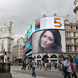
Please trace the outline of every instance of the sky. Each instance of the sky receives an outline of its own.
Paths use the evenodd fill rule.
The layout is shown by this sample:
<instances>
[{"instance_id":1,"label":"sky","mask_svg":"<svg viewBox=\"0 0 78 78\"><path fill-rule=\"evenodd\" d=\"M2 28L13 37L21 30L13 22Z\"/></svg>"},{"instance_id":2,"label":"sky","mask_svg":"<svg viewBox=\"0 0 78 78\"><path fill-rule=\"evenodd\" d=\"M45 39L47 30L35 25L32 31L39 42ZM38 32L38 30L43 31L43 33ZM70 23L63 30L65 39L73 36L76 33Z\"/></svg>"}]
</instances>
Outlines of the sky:
<instances>
[{"instance_id":1,"label":"sky","mask_svg":"<svg viewBox=\"0 0 78 78\"><path fill-rule=\"evenodd\" d=\"M13 21L14 25L13 23L13 33L16 34L25 33L28 28L32 23L35 19L42 17L43 17L43 13L44 14L47 16L53 16L55 12L57 15L57 16L61 16L66 17L64 16L69 15L70 22L71 22L75 23L77 18L76 19L76 15L73 11L74 7L75 9L74 0L0 0L0 25L5 25L5 22L9 27L9 22L12 21Z\"/></svg>"}]
</instances>

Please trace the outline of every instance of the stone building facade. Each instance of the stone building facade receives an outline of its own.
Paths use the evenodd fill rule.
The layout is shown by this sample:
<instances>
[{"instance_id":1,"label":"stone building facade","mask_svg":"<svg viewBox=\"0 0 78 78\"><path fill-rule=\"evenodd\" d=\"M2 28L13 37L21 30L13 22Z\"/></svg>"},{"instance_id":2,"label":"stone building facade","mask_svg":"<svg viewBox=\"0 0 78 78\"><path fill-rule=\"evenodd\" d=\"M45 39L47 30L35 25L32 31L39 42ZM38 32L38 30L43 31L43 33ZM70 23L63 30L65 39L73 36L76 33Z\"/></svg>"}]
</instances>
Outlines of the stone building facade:
<instances>
[{"instance_id":1,"label":"stone building facade","mask_svg":"<svg viewBox=\"0 0 78 78\"><path fill-rule=\"evenodd\" d=\"M24 58L24 54L25 42L25 35L23 34L17 34L19 35L14 35L14 40L13 53L13 60L14 64L15 62L20 63Z\"/></svg>"},{"instance_id":2,"label":"stone building facade","mask_svg":"<svg viewBox=\"0 0 78 78\"><path fill-rule=\"evenodd\" d=\"M74 10L73 10L75 14L76 12L77 19L76 23L71 23L69 19L69 15L65 16L64 20L65 30L66 46L66 53L42 53L34 54L31 56L35 57L35 60L39 62L42 62L42 58L45 57L47 58L49 62L54 61L56 61L63 60L61 59L68 55L75 58L78 58L78 0L75 0L74 2L75 6ZM56 16L56 14L53 15Z\"/></svg>"},{"instance_id":3,"label":"stone building facade","mask_svg":"<svg viewBox=\"0 0 78 78\"><path fill-rule=\"evenodd\" d=\"M4 58L4 62L11 61L14 59L12 58L13 52L13 42L14 38L13 37L12 26L12 22L10 22L10 26L5 25L1 26L0 27L0 58L1 56L0 61L3 60ZM5 56L6 56L6 57L5 58ZM3 59L2 58L3 56Z\"/></svg>"}]
</instances>

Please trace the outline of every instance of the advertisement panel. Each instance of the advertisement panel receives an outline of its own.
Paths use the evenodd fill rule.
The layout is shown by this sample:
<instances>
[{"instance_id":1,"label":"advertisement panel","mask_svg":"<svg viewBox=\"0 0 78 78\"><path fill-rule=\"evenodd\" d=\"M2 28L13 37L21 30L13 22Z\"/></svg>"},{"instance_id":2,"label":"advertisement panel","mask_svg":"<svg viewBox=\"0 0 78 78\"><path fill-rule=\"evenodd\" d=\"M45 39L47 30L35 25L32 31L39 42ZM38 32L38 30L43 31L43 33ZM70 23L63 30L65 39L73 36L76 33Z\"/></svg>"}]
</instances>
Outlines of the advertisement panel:
<instances>
[{"instance_id":1,"label":"advertisement panel","mask_svg":"<svg viewBox=\"0 0 78 78\"><path fill-rule=\"evenodd\" d=\"M35 31L41 30L40 29L40 19L36 19L35 22Z\"/></svg>"},{"instance_id":2,"label":"advertisement panel","mask_svg":"<svg viewBox=\"0 0 78 78\"><path fill-rule=\"evenodd\" d=\"M28 32L28 37L29 39L32 34L32 24L31 24L29 29Z\"/></svg>"},{"instance_id":3,"label":"advertisement panel","mask_svg":"<svg viewBox=\"0 0 78 78\"><path fill-rule=\"evenodd\" d=\"M25 48L27 52L29 50L32 49L32 43L31 36L26 43L26 44Z\"/></svg>"},{"instance_id":4,"label":"advertisement panel","mask_svg":"<svg viewBox=\"0 0 78 78\"><path fill-rule=\"evenodd\" d=\"M30 26L27 32L26 37L29 38L31 37L29 36L31 36L33 32L39 31L45 29L64 29L64 18L62 17L46 17L42 18L39 18L34 21ZM26 38L26 40L27 40L27 39Z\"/></svg>"},{"instance_id":5,"label":"advertisement panel","mask_svg":"<svg viewBox=\"0 0 78 78\"><path fill-rule=\"evenodd\" d=\"M64 18L62 17L52 17L52 28L55 29L64 29Z\"/></svg>"},{"instance_id":6,"label":"advertisement panel","mask_svg":"<svg viewBox=\"0 0 78 78\"><path fill-rule=\"evenodd\" d=\"M28 33L26 33L26 43L28 40Z\"/></svg>"},{"instance_id":7,"label":"advertisement panel","mask_svg":"<svg viewBox=\"0 0 78 78\"><path fill-rule=\"evenodd\" d=\"M32 48L32 53L55 53L62 52L66 52L65 38L65 31L64 30L52 29L46 29L41 31L35 32L32 36L32 44L33 50Z\"/></svg>"},{"instance_id":8,"label":"advertisement panel","mask_svg":"<svg viewBox=\"0 0 78 78\"><path fill-rule=\"evenodd\" d=\"M43 17L45 18L41 18L40 21L40 30L45 29L51 29L52 27L52 17Z\"/></svg>"},{"instance_id":9,"label":"advertisement panel","mask_svg":"<svg viewBox=\"0 0 78 78\"><path fill-rule=\"evenodd\" d=\"M43 18L39 18L35 20L30 26L26 34L26 48L28 52L29 49L32 49L32 44L30 44L30 41L31 40L30 37L31 37L31 35L34 33L34 34L37 33L36 31L42 32L40 30L45 30L45 29L59 29L60 31L59 32L61 32L61 30L63 30L64 29L64 18L63 17L56 17L54 16L54 17L43 17ZM31 42L34 42L34 45L36 45L36 48L38 45L35 44L38 44L38 42L37 43L36 42L34 42L36 37L40 35L40 33L39 33L33 38L34 39L34 41ZM63 50L62 52L65 52L65 50ZM64 49L62 48L63 46L61 46L62 49ZM56 52L56 51L53 51L53 52ZM61 34L64 35L64 34ZM60 41L63 42L63 41ZM60 50L59 51L60 52ZM34 32L35 32L35 33ZM57 35L57 34L56 34ZM61 37L62 37L62 36ZM65 37L64 37L65 38ZM33 49L34 50L34 49ZM37 50L38 51L38 50ZM35 51L36 52L36 51ZM41 52L41 51L40 51Z\"/></svg>"},{"instance_id":10,"label":"advertisement panel","mask_svg":"<svg viewBox=\"0 0 78 78\"><path fill-rule=\"evenodd\" d=\"M32 33L35 32L35 20L32 24Z\"/></svg>"},{"instance_id":11,"label":"advertisement panel","mask_svg":"<svg viewBox=\"0 0 78 78\"><path fill-rule=\"evenodd\" d=\"M45 29L64 29L64 18L62 17L44 17L46 18L41 18L40 21L40 30Z\"/></svg>"}]
</instances>

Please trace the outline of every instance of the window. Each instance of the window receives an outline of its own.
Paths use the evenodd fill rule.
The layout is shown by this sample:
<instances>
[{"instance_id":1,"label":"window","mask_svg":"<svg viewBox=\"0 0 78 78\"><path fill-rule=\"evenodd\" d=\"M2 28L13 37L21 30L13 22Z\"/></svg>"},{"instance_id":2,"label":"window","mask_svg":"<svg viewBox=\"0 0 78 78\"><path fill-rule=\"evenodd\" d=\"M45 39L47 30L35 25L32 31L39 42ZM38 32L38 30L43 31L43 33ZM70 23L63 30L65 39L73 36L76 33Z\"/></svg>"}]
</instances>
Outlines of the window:
<instances>
[{"instance_id":1,"label":"window","mask_svg":"<svg viewBox=\"0 0 78 78\"><path fill-rule=\"evenodd\" d=\"M76 29L78 29L78 26L76 26Z\"/></svg>"},{"instance_id":2,"label":"window","mask_svg":"<svg viewBox=\"0 0 78 78\"><path fill-rule=\"evenodd\" d=\"M49 58L57 58L57 56L55 55L53 55Z\"/></svg>"},{"instance_id":3,"label":"window","mask_svg":"<svg viewBox=\"0 0 78 78\"><path fill-rule=\"evenodd\" d=\"M72 26L71 24L71 28L72 30Z\"/></svg>"},{"instance_id":4,"label":"window","mask_svg":"<svg viewBox=\"0 0 78 78\"><path fill-rule=\"evenodd\" d=\"M68 39L65 40L67 41L65 42L70 43L70 40Z\"/></svg>"},{"instance_id":5,"label":"window","mask_svg":"<svg viewBox=\"0 0 78 78\"><path fill-rule=\"evenodd\" d=\"M67 31L65 35L68 36L68 32Z\"/></svg>"},{"instance_id":6,"label":"window","mask_svg":"<svg viewBox=\"0 0 78 78\"><path fill-rule=\"evenodd\" d=\"M75 31L74 33L74 38L75 36Z\"/></svg>"},{"instance_id":7,"label":"window","mask_svg":"<svg viewBox=\"0 0 78 78\"><path fill-rule=\"evenodd\" d=\"M38 54L37 58L41 58L40 54L39 56Z\"/></svg>"},{"instance_id":8,"label":"window","mask_svg":"<svg viewBox=\"0 0 78 78\"><path fill-rule=\"evenodd\" d=\"M75 51L77 51L77 46L75 44L74 49L75 47Z\"/></svg>"},{"instance_id":9,"label":"window","mask_svg":"<svg viewBox=\"0 0 78 78\"><path fill-rule=\"evenodd\" d=\"M59 58L64 58L64 56L63 55L59 55Z\"/></svg>"},{"instance_id":10,"label":"window","mask_svg":"<svg viewBox=\"0 0 78 78\"><path fill-rule=\"evenodd\" d=\"M74 39L74 43L76 43L76 39Z\"/></svg>"}]
</instances>

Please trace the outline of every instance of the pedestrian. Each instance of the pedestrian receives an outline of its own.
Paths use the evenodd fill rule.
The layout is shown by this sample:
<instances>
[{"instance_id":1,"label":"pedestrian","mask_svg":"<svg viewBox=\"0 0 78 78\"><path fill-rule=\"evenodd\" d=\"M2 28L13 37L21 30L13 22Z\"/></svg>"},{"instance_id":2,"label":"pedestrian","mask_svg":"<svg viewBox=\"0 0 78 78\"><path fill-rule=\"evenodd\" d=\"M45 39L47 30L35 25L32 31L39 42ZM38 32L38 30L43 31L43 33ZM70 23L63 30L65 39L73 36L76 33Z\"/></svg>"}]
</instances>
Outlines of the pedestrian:
<instances>
[{"instance_id":1,"label":"pedestrian","mask_svg":"<svg viewBox=\"0 0 78 78\"><path fill-rule=\"evenodd\" d=\"M70 60L69 56L67 56L65 61L64 62L64 78L71 78L71 75L72 71L70 65Z\"/></svg>"},{"instance_id":2,"label":"pedestrian","mask_svg":"<svg viewBox=\"0 0 78 78\"><path fill-rule=\"evenodd\" d=\"M22 67L22 71L23 69L26 70L26 65L24 61L23 62Z\"/></svg>"},{"instance_id":3,"label":"pedestrian","mask_svg":"<svg viewBox=\"0 0 78 78\"><path fill-rule=\"evenodd\" d=\"M40 61L40 70L42 67L42 63Z\"/></svg>"},{"instance_id":4,"label":"pedestrian","mask_svg":"<svg viewBox=\"0 0 78 78\"><path fill-rule=\"evenodd\" d=\"M35 77L36 77L35 69L36 65L36 63L34 59L35 58L31 58L33 59L31 63L32 65L32 76Z\"/></svg>"},{"instance_id":5,"label":"pedestrian","mask_svg":"<svg viewBox=\"0 0 78 78\"><path fill-rule=\"evenodd\" d=\"M57 63L55 61L54 66L55 70L57 67Z\"/></svg>"},{"instance_id":6,"label":"pedestrian","mask_svg":"<svg viewBox=\"0 0 78 78\"><path fill-rule=\"evenodd\" d=\"M49 68L51 71L51 63L49 63Z\"/></svg>"},{"instance_id":7,"label":"pedestrian","mask_svg":"<svg viewBox=\"0 0 78 78\"><path fill-rule=\"evenodd\" d=\"M45 71L47 71L47 63L45 61L44 66Z\"/></svg>"},{"instance_id":8,"label":"pedestrian","mask_svg":"<svg viewBox=\"0 0 78 78\"><path fill-rule=\"evenodd\" d=\"M64 64L65 58L63 58L62 65L62 75L64 75Z\"/></svg>"},{"instance_id":9,"label":"pedestrian","mask_svg":"<svg viewBox=\"0 0 78 78\"><path fill-rule=\"evenodd\" d=\"M70 62L70 66L72 71L72 78L75 77L73 78L77 78L76 71L76 64L74 62L73 57Z\"/></svg>"}]
</instances>

